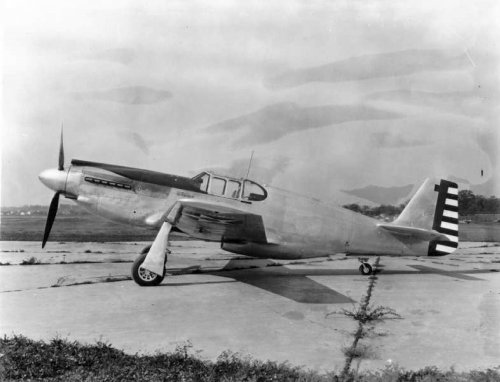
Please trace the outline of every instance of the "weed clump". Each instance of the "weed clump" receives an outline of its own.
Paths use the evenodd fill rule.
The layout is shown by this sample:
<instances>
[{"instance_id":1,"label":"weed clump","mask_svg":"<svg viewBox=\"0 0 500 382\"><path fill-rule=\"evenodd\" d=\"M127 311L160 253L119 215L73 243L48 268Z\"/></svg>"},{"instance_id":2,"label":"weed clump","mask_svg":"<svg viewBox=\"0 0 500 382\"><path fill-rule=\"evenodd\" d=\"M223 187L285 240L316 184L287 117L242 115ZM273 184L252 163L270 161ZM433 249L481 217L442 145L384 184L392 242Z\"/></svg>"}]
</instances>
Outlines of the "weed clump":
<instances>
[{"instance_id":1,"label":"weed clump","mask_svg":"<svg viewBox=\"0 0 500 382\"><path fill-rule=\"evenodd\" d=\"M372 351L370 347L367 345L363 345L357 344L357 346L353 347L354 346L344 347L342 350L344 355L349 358L352 359L368 358L372 355Z\"/></svg>"},{"instance_id":2,"label":"weed clump","mask_svg":"<svg viewBox=\"0 0 500 382\"><path fill-rule=\"evenodd\" d=\"M402 317L393 309L389 307L383 306L372 307L370 306L364 307L362 306L354 310L343 309L339 312L343 315L352 318L357 321L363 324L370 322L382 321L386 319L401 319Z\"/></svg>"},{"instance_id":3,"label":"weed clump","mask_svg":"<svg viewBox=\"0 0 500 382\"><path fill-rule=\"evenodd\" d=\"M40 260L33 256L27 259L21 260L23 261L19 264L22 265L37 265L41 264Z\"/></svg>"}]
</instances>

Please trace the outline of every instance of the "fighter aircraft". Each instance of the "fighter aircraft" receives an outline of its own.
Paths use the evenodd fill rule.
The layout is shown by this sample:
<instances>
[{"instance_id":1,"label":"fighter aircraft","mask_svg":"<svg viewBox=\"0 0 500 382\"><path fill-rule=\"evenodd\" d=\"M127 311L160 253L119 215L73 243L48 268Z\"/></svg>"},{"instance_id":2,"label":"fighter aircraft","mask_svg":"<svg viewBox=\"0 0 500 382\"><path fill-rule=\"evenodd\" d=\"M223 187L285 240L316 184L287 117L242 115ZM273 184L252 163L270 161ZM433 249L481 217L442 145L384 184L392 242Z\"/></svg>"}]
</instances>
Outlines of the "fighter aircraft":
<instances>
[{"instance_id":1,"label":"fighter aircraft","mask_svg":"<svg viewBox=\"0 0 500 382\"><path fill-rule=\"evenodd\" d=\"M205 171L191 178L123 166L73 159L70 166L65 168L63 142L61 131L58 168L42 171L38 177L44 185L55 191L49 210L42 245L42 249L47 241L57 212L60 194L93 213L117 222L156 229L158 233L151 246L144 249L132 266L132 278L140 286L152 286L160 284L164 278L170 232L173 227L196 239L219 242L223 250L253 257L280 259L298 259L329 256L338 253L357 256L361 263L359 270L364 275L372 274L372 266L368 261L370 256L440 256L452 253L458 246L458 184L446 180L434 181L426 179L397 219L391 223L385 223L332 204L243 178L236 178Z\"/></svg>"}]
</instances>

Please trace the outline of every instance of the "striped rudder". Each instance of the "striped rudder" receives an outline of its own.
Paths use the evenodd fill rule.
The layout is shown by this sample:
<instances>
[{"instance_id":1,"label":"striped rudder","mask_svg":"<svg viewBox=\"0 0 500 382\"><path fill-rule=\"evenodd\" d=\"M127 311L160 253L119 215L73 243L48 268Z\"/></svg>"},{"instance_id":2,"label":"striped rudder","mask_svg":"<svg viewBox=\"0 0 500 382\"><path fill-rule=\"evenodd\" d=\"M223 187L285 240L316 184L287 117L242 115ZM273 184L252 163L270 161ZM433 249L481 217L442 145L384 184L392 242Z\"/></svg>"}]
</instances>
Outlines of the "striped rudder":
<instances>
[{"instance_id":1,"label":"striped rudder","mask_svg":"<svg viewBox=\"0 0 500 382\"><path fill-rule=\"evenodd\" d=\"M456 183L444 180L441 180L440 185L435 185L434 189L438 194L432 229L445 235L448 237L449 241L432 241L429 243L428 254L430 256L441 256L449 254L453 252L457 249L459 240L458 235L458 187Z\"/></svg>"}]
</instances>

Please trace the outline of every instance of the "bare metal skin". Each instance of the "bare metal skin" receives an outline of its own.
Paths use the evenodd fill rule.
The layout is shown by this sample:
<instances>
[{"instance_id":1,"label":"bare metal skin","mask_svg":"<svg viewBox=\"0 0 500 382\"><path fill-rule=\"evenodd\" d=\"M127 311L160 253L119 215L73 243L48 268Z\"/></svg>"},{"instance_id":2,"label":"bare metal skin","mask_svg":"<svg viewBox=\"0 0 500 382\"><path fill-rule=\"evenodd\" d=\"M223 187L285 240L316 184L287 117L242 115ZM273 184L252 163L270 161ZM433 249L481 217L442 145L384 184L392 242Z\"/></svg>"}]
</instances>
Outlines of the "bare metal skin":
<instances>
[{"instance_id":1,"label":"bare metal skin","mask_svg":"<svg viewBox=\"0 0 500 382\"><path fill-rule=\"evenodd\" d=\"M197 239L220 242L223 249L239 254L262 258L293 259L329 256L338 253L361 256L383 255L396 256L437 256L452 253L458 247L458 219L457 184L443 180L438 183L428 179L422 185L398 219L392 223L384 223L332 204L269 186L261 185L247 179L237 179L205 172L191 178L114 165L76 160L65 170L61 142L59 168L43 171L39 176L42 183L56 192L50 208L43 245L47 240L57 209L58 198L61 194L95 214L120 223L146 227L160 230L149 252L133 270L138 278L133 278L142 285L153 285L163 278L169 234L172 226ZM360 270L364 274L371 273L371 266L364 260Z\"/></svg>"}]
</instances>

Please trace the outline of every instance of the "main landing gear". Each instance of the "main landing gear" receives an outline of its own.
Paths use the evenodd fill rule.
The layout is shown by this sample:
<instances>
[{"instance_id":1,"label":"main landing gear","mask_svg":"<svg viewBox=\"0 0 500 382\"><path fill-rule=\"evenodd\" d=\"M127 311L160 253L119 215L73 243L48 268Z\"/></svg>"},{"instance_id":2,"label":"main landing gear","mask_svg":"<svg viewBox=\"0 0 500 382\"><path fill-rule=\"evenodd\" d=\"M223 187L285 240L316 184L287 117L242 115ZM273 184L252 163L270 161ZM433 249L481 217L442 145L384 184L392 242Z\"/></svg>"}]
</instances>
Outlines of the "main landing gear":
<instances>
[{"instance_id":1,"label":"main landing gear","mask_svg":"<svg viewBox=\"0 0 500 382\"><path fill-rule=\"evenodd\" d=\"M168 237L172 226L169 222L165 221L151 246L144 248L140 255L134 262L131 271L133 280L140 286L155 286L160 284L163 280L165 276L165 266L167 259L167 254L171 252L168 249Z\"/></svg>"},{"instance_id":2,"label":"main landing gear","mask_svg":"<svg viewBox=\"0 0 500 382\"><path fill-rule=\"evenodd\" d=\"M149 251L150 245L142 250L140 255L133 263L131 272L133 280L140 286L156 286L160 284L163 280L165 276L165 269L161 275L160 275L150 271L142 267L142 265ZM167 256L165 256L165 264L167 260Z\"/></svg>"},{"instance_id":3,"label":"main landing gear","mask_svg":"<svg viewBox=\"0 0 500 382\"><path fill-rule=\"evenodd\" d=\"M368 258L358 258L361 264L359 268L360 273L363 275L369 275L373 273L373 269L371 265L368 262Z\"/></svg>"}]
</instances>

